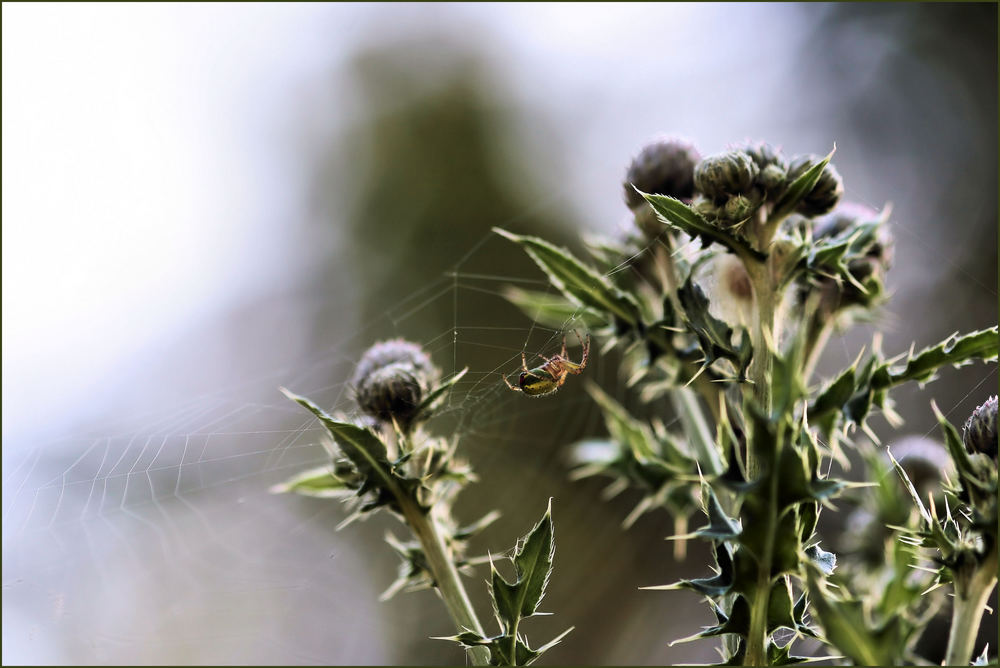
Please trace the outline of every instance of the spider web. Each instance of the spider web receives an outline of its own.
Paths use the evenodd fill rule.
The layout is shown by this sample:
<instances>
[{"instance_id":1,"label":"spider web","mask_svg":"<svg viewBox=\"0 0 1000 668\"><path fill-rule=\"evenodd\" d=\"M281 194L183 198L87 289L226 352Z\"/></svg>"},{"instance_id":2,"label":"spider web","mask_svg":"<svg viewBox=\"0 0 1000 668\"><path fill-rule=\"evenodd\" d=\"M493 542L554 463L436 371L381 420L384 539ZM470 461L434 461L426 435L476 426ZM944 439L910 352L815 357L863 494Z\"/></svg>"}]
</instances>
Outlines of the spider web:
<instances>
[{"instance_id":1,"label":"spider web","mask_svg":"<svg viewBox=\"0 0 1000 668\"><path fill-rule=\"evenodd\" d=\"M78 434L24 450L3 448L3 535L4 639L12 660L136 663L161 662L319 662L392 663L401 660L395 650L409 615L428 616L416 637L447 631L449 622L428 595L402 596L385 606L376 600L395 574L394 557L380 543L382 530L396 527L387 517L336 534L333 529L345 513L330 501L267 494L270 487L298 472L328 461L319 439L325 433L313 418L276 393L282 383L336 412L355 413L349 379L354 361L351 354L373 325L368 323L346 340L292 368L276 368L235 386L98 425L93 434ZM516 282L543 290L545 279L516 276L486 276L462 270L503 241L489 234L440 279L413 292L384 315L400 335L406 334L407 319L439 299L453 305L453 323L421 343L447 374L463 368L472 350L495 353L496 365L470 368L431 427L440 434L457 433L461 451L485 477L517 469L525 446L538 451L527 469L499 486L509 498L544 499L548 494L542 481L566 477L559 433L574 427L596 433L599 420L582 396L563 389L556 399L530 399L509 390L500 377L520 370L520 353L554 355L573 322L560 329L543 328L524 318L500 326L466 320L470 300L503 302L502 286ZM522 433L511 428L515 417L543 416L552 430ZM977 371L975 387L964 396L950 398L942 407L951 411L996 375ZM596 377L614 374L603 368L595 346L587 372ZM590 509L576 504L565 521L586 523ZM418 653L453 660L450 647L435 656L435 645ZM486 604L473 578L469 586L482 610ZM491 506L472 500L472 508L509 507L501 497ZM841 344L845 362L856 354L844 340ZM569 335L571 360L580 356ZM460 505L462 520L474 518Z\"/></svg>"},{"instance_id":2,"label":"spider web","mask_svg":"<svg viewBox=\"0 0 1000 668\"><path fill-rule=\"evenodd\" d=\"M333 533L345 512L328 501L269 495L269 488L298 472L327 462L319 423L276 391L285 384L335 412L356 414L349 382L355 350L370 326L366 324L346 340L292 368L277 368L236 386L92 426L90 434L69 436L30 448L5 447L3 465L3 566L5 659L50 662L287 662L392 663L398 661L387 627L412 608L402 596L387 607L376 600L395 575L395 557L380 543L381 531L373 526ZM438 300L454 305L454 323L421 343L446 374L463 367L469 349L486 348L498 356L495 367L470 369L430 426L439 433L455 433L479 471L499 467L503 449L481 450L477 443L532 442L532 437L508 432L510 413L567 415L572 405L528 400L505 387L501 376L519 371L521 351L556 354L563 332L541 327L522 317L518 323L497 326L463 321L467 300L503 300L500 286L513 282L545 283L542 279L465 274L462 261L438 281L416 290L384 315L402 337L409 317ZM545 490L530 490L537 472L506 484L510 494L545 497ZM445 617L434 613L421 635L450 629ZM563 476L565 464L552 456L533 464ZM492 243L509 243L489 234L467 257ZM553 452L551 434L533 439ZM382 517L373 524L395 529L395 522ZM332 654L328 643L331 624L336 642Z\"/></svg>"}]
</instances>

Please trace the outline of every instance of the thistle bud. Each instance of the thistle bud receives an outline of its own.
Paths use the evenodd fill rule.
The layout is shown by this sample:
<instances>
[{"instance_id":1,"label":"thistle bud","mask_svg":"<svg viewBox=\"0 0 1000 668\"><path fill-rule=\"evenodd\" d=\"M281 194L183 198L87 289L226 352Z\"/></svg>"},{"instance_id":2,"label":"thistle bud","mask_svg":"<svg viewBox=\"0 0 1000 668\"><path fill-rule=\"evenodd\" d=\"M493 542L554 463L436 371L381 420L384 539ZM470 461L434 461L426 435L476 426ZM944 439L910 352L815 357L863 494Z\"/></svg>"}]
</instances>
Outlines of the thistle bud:
<instances>
[{"instance_id":1,"label":"thistle bud","mask_svg":"<svg viewBox=\"0 0 1000 668\"><path fill-rule=\"evenodd\" d=\"M424 389L412 365L407 363L399 362L373 370L355 386L355 398L360 408L369 415L384 422L391 422L394 418L405 430L413 419L423 397Z\"/></svg>"},{"instance_id":2,"label":"thistle bud","mask_svg":"<svg viewBox=\"0 0 1000 668\"><path fill-rule=\"evenodd\" d=\"M356 368L351 383L357 388L374 370L397 363L402 363L410 365L415 376L427 387L436 382L440 374L439 370L434 366L430 358L419 345L400 338L377 343L369 348L363 355Z\"/></svg>"},{"instance_id":3,"label":"thistle bud","mask_svg":"<svg viewBox=\"0 0 1000 668\"><path fill-rule=\"evenodd\" d=\"M364 353L356 368L352 381L358 406L367 415L384 422L390 422L394 419L403 429L408 429L427 390L438 381L440 372L420 346L402 339L395 339L375 344Z\"/></svg>"},{"instance_id":4,"label":"thistle bud","mask_svg":"<svg viewBox=\"0 0 1000 668\"><path fill-rule=\"evenodd\" d=\"M728 222L732 224L737 224L746 220L753 214L757 207L751 199L742 195L735 195L727 200L722 210L722 217Z\"/></svg>"},{"instance_id":5,"label":"thistle bud","mask_svg":"<svg viewBox=\"0 0 1000 668\"><path fill-rule=\"evenodd\" d=\"M736 150L709 156L697 164L694 173L694 182L697 189L706 196L718 202L727 200L731 196L748 193L752 187L760 169L746 152Z\"/></svg>"},{"instance_id":6,"label":"thistle bud","mask_svg":"<svg viewBox=\"0 0 1000 668\"><path fill-rule=\"evenodd\" d=\"M689 200L694 194L694 168L700 157L693 145L678 139L666 139L647 144L632 161L627 170L624 185L624 196L626 204L633 210L644 208L645 201L635 188L647 193L666 195L680 199Z\"/></svg>"},{"instance_id":7,"label":"thistle bud","mask_svg":"<svg viewBox=\"0 0 1000 668\"><path fill-rule=\"evenodd\" d=\"M812 190L802 199L797 208L798 212L809 217L819 216L833 210L843 194L843 183L841 177L832 164L827 163ZM791 183L811 168L820 158L811 155L797 157L789 166L787 179Z\"/></svg>"},{"instance_id":8,"label":"thistle bud","mask_svg":"<svg viewBox=\"0 0 1000 668\"><path fill-rule=\"evenodd\" d=\"M992 396L975 410L965 423L963 431L963 439L966 449L971 453L981 453L996 460L998 453L998 437L997 426L998 396Z\"/></svg>"},{"instance_id":9,"label":"thistle bud","mask_svg":"<svg viewBox=\"0 0 1000 668\"><path fill-rule=\"evenodd\" d=\"M757 177L757 185L771 193L782 191L786 183L788 165L779 150L764 142L755 142L739 147L743 152L750 156L759 169L759 173Z\"/></svg>"}]
</instances>

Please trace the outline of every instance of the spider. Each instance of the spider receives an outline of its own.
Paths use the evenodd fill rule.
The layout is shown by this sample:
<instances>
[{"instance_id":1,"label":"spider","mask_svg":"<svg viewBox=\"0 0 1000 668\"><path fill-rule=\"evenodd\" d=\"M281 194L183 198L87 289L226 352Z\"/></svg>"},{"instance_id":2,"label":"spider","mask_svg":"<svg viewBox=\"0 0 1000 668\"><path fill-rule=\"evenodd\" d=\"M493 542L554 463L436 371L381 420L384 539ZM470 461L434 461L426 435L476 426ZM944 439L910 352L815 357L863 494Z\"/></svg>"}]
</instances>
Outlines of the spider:
<instances>
[{"instance_id":1,"label":"spider","mask_svg":"<svg viewBox=\"0 0 1000 668\"><path fill-rule=\"evenodd\" d=\"M571 361L567 358L566 339L564 335L560 354L550 358L539 355L546 361L543 365L531 369L527 367L525 354L522 350L522 369L516 386L510 383L506 376L502 376L504 381L511 390L521 392L526 395L534 397L545 396L556 392L565 382L568 374L580 374L586 367L589 355L590 345L589 333L585 342L578 332L574 332L581 343L583 349L581 362L577 363Z\"/></svg>"}]
</instances>

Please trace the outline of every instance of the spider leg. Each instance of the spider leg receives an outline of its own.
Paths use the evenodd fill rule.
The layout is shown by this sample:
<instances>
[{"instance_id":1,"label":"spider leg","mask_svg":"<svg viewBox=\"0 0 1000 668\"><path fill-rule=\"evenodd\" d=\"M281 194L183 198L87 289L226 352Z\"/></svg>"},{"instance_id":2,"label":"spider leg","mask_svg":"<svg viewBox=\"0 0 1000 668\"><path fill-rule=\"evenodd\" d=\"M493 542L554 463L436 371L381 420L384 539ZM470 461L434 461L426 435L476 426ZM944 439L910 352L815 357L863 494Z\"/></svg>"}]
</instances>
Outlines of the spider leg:
<instances>
[{"instance_id":1,"label":"spider leg","mask_svg":"<svg viewBox=\"0 0 1000 668\"><path fill-rule=\"evenodd\" d=\"M564 334L562 341L562 345L560 355L560 357L565 359L567 356L566 340L566 336Z\"/></svg>"},{"instance_id":2,"label":"spider leg","mask_svg":"<svg viewBox=\"0 0 1000 668\"><path fill-rule=\"evenodd\" d=\"M523 350L521 354L522 360L522 366L523 370L527 373L530 373L530 371L528 367L527 368L525 352Z\"/></svg>"},{"instance_id":3,"label":"spider leg","mask_svg":"<svg viewBox=\"0 0 1000 668\"><path fill-rule=\"evenodd\" d=\"M580 340L581 345L583 349L581 361L577 363L571 362L567 360L563 364L566 373L581 374L585 367L586 367L589 356L590 346L590 341L589 334L585 342L576 330L574 330Z\"/></svg>"},{"instance_id":4,"label":"spider leg","mask_svg":"<svg viewBox=\"0 0 1000 668\"><path fill-rule=\"evenodd\" d=\"M520 388L515 386L511 384L505 375L501 374L501 376L506 385L512 390L517 391L521 391Z\"/></svg>"}]
</instances>

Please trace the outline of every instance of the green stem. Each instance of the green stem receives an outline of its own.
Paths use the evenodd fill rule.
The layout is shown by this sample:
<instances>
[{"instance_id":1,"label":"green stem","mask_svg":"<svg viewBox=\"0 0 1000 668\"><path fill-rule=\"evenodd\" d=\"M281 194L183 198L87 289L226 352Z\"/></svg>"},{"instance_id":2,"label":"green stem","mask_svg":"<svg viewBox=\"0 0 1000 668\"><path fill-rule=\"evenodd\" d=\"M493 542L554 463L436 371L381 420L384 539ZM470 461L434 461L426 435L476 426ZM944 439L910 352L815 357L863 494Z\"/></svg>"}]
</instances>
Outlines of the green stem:
<instances>
[{"instance_id":1,"label":"green stem","mask_svg":"<svg viewBox=\"0 0 1000 668\"><path fill-rule=\"evenodd\" d=\"M752 383L753 395L757 405L769 416L772 408L771 393L771 378L773 366L772 348L777 346L779 335L777 317L778 295L772 282L769 264L763 263L754 263L747 267L754 293L756 306L751 334L753 355L749 369L749 377ZM751 443L747 453L747 473L751 480L760 474L759 458Z\"/></svg>"},{"instance_id":2,"label":"green stem","mask_svg":"<svg viewBox=\"0 0 1000 668\"><path fill-rule=\"evenodd\" d=\"M744 665L753 666L763 666L768 664L767 649L768 634L767 625L771 586L771 576L775 537L778 519L778 486L781 479L776 475L770 475L768 487L756 493L767 494L766 515L761 530L766 532L765 540L757 561L757 580L753 589L749 594L751 610ZM779 433L771 461L778 461L782 444L782 437ZM750 445L758 443L758 438L750 438Z\"/></svg>"},{"instance_id":3,"label":"green stem","mask_svg":"<svg viewBox=\"0 0 1000 668\"><path fill-rule=\"evenodd\" d=\"M986 559L977 566L971 577L963 578L956 574L952 621L946 655L943 665L969 665L971 660L982 616L987 605L987 601L997 582L998 554L995 543Z\"/></svg>"},{"instance_id":4,"label":"green stem","mask_svg":"<svg viewBox=\"0 0 1000 668\"><path fill-rule=\"evenodd\" d=\"M749 370L754 402L768 417L772 411L772 391L773 355L780 343L781 327L779 315L781 297L780 278L775 277L771 258L764 262L754 262L746 265L754 295L755 309L751 332L753 355ZM768 639L767 622L771 585L771 575L777 517L777 500L779 477L771 474L768 487L754 493L767 495L764 525L758 529L767 533L760 553L757 557L757 581L750 595L750 617L744 664L752 666L768 665L767 646ZM747 474L752 481L764 474L763 460L778 461L779 452L765 454L760 450L772 443L770 437L755 430L749 434L747 446ZM766 248L774 232L768 229L760 246ZM775 448L780 451L782 438L779 433Z\"/></svg>"},{"instance_id":5,"label":"green stem","mask_svg":"<svg viewBox=\"0 0 1000 668\"><path fill-rule=\"evenodd\" d=\"M426 513L412 499L400 493L397 498L410 529L420 542L438 590L459 632L469 629L483 635L483 629L475 613L455 566L434 519ZM480 666L489 665L490 653L486 647L475 647L467 650L473 665Z\"/></svg>"}]
</instances>

